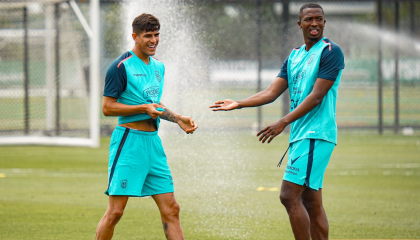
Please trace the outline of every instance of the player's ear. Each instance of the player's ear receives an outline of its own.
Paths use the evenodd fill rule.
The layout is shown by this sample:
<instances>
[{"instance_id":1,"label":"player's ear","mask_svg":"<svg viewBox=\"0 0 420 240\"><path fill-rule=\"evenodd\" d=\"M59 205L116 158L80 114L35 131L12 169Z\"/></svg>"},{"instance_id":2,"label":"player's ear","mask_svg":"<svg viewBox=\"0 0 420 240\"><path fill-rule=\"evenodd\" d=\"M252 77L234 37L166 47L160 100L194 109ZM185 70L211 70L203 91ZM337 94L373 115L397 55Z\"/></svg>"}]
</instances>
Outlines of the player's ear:
<instances>
[{"instance_id":1,"label":"player's ear","mask_svg":"<svg viewBox=\"0 0 420 240\"><path fill-rule=\"evenodd\" d=\"M298 19L297 23L300 29L301 27L302 29L301 23L300 19L299 21Z\"/></svg>"},{"instance_id":2,"label":"player's ear","mask_svg":"<svg viewBox=\"0 0 420 240\"><path fill-rule=\"evenodd\" d=\"M136 41L137 35L136 33L132 33L132 37L134 41Z\"/></svg>"}]
</instances>

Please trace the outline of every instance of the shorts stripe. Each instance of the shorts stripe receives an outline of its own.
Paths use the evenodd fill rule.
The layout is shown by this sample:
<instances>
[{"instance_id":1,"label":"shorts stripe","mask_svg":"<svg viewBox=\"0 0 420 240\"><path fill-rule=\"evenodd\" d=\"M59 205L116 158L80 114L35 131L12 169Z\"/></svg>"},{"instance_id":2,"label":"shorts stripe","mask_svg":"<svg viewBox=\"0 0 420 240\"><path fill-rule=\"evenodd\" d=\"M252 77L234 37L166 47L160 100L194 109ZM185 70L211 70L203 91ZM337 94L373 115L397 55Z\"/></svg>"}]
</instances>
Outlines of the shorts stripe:
<instances>
[{"instance_id":1,"label":"shorts stripe","mask_svg":"<svg viewBox=\"0 0 420 240\"><path fill-rule=\"evenodd\" d=\"M113 163L110 173L109 179L108 188L106 192L108 192L110 184L112 180L115 168L118 161L118 159L122 149L127 137L130 130L129 128L126 128L123 136L120 143L116 154Z\"/></svg>"},{"instance_id":2,"label":"shorts stripe","mask_svg":"<svg viewBox=\"0 0 420 240\"><path fill-rule=\"evenodd\" d=\"M310 185L310 177L312 168L313 160L313 156L315 141L315 139L310 139L310 145L309 149L308 158L307 172L305 182L306 186L309 187Z\"/></svg>"}]
</instances>

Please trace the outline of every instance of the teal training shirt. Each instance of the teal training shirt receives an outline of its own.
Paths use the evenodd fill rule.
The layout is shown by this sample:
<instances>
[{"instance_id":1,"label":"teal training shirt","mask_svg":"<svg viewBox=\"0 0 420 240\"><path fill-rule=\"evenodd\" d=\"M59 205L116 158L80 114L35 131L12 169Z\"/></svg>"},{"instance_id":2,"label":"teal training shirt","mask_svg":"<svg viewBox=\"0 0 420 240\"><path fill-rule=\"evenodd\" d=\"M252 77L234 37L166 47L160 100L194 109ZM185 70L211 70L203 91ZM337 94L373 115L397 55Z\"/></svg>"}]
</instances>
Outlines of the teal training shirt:
<instances>
[{"instance_id":1,"label":"teal training shirt","mask_svg":"<svg viewBox=\"0 0 420 240\"><path fill-rule=\"evenodd\" d=\"M344 56L342 50L338 45L325 38L319 41L307 52L305 44L299 48L295 48L283 64L281 72L278 76L287 80L291 102L290 107L291 112L312 92L316 79L320 78L328 80L335 81L333 85L324 98L322 102L308 113L291 124L291 130L289 140L290 143L308 138L313 139L320 139L337 144L336 106L337 91L341 78L341 74L344 67Z\"/></svg>"},{"instance_id":2,"label":"teal training shirt","mask_svg":"<svg viewBox=\"0 0 420 240\"><path fill-rule=\"evenodd\" d=\"M164 64L152 57L149 57L149 64L147 65L130 50L119 57L110 65L106 75L104 91L104 96L112 97L117 99L117 102L128 105L138 105L156 103L159 105L162 93L164 81ZM122 124L132 122L143 120L152 118L146 113L127 116L118 116L118 124ZM159 126L159 117L157 120L157 126Z\"/></svg>"}]
</instances>

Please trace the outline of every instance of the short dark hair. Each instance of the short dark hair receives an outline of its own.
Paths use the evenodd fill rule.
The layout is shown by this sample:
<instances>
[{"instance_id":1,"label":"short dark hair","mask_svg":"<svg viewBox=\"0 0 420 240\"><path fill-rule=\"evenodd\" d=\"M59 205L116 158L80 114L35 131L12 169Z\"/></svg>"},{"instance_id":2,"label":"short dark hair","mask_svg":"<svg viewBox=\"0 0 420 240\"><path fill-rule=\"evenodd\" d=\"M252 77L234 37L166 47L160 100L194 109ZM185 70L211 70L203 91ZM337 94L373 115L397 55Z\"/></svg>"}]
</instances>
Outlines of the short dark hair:
<instances>
[{"instance_id":1,"label":"short dark hair","mask_svg":"<svg viewBox=\"0 0 420 240\"><path fill-rule=\"evenodd\" d=\"M132 25L133 29L133 33L139 34L140 33L144 30L147 32L152 31L159 31L160 29L160 24L158 18L150 14L144 13L135 18L133 21Z\"/></svg>"},{"instance_id":2,"label":"short dark hair","mask_svg":"<svg viewBox=\"0 0 420 240\"><path fill-rule=\"evenodd\" d=\"M299 13L299 18L300 16L303 12L304 9L309 8L317 8L321 9L323 14L324 14L323 8L321 7L322 6L316 3L310 2L311 3L307 3L301 6Z\"/></svg>"}]
</instances>

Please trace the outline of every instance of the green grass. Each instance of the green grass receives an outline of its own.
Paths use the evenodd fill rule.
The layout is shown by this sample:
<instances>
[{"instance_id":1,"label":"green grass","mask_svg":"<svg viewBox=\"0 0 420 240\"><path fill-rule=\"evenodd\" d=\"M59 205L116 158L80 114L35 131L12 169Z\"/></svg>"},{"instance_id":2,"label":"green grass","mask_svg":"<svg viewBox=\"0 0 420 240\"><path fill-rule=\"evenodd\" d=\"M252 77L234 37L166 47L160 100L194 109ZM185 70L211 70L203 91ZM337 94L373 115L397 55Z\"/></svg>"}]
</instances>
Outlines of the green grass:
<instances>
[{"instance_id":1,"label":"green grass","mask_svg":"<svg viewBox=\"0 0 420 240\"><path fill-rule=\"evenodd\" d=\"M262 145L250 134L233 132L197 133L188 136L174 131L168 131L161 135L175 182L176 197L181 206L181 222L186 239L293 239L287 214L278 199L279 192L257 191L258 187L280 187L285 164L280 169L275 166L287 147L287 135L281 135L269 145ZM0 239L94 239L96 226L106 208L108 199L103 193L107 186L107 150L109 139L104 138L100 149L26 146L0 147L0 172L6 176L0 179ZM420 136L383 136L342 133L326 173L323 192L324 203L329 219L331 239L420 239ZM164 239L158 210L151 198L130 198L122 221L117 226L114 239Z\"/></svg>"}]
</instances>

